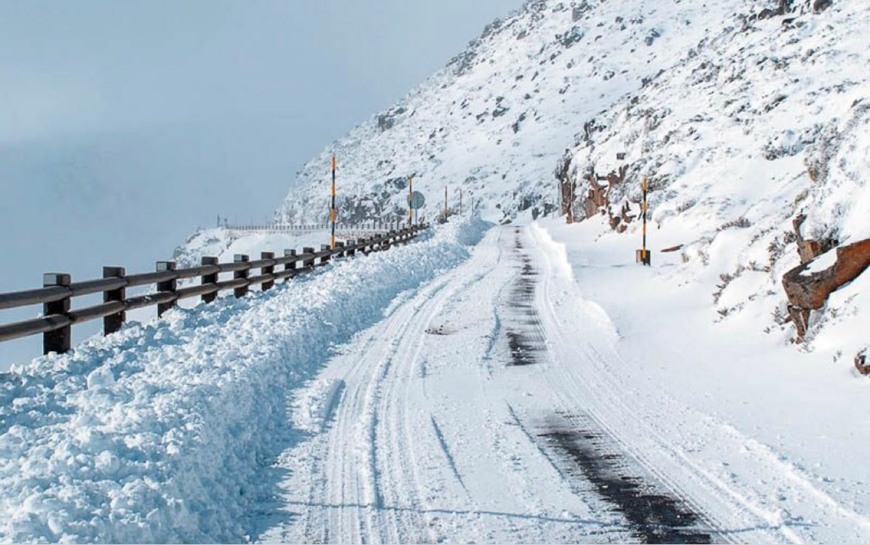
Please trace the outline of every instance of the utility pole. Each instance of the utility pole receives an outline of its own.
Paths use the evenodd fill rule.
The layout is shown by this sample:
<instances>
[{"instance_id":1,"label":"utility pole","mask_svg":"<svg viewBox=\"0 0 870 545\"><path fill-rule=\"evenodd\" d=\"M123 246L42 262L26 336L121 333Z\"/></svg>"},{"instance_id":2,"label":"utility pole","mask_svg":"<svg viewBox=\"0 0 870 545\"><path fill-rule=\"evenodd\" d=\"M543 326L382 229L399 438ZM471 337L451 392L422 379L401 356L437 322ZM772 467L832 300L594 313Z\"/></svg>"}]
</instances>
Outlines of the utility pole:
<instances>
[{"instance_id":1,"label":"utility pole","mask_svg":"<svg viewBox=\"0 0 870 545\"><path fill-rule=\"evenodd\" d=\"M330 213L331 225L330 248L336 249L335 232L337 218L336 203L336 156L333 155L331 163L332 178L331 191L331 209Z\"/></svg>"}]
</instances>

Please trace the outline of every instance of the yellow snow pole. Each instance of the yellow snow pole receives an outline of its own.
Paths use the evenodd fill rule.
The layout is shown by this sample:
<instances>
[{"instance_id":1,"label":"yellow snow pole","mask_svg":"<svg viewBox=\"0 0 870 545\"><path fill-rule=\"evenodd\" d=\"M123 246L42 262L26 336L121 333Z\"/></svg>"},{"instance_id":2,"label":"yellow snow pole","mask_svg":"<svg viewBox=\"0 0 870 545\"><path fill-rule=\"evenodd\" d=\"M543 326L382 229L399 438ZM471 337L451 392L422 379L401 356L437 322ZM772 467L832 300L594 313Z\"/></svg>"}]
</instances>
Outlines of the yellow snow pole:
<instances>
[{"instance_id":1,"label":"yellow snow pole","mask_svg":"<svg viewBox=\"0 0 870 545\"><path fill-rule=\"evenodd\" d=\"M331 191L331 209L330 214L331 226L330 249L336 249L335 233L337 217L336 202L336 156L333 155L331 163L332 178Z\"/></svg>"},{"instance_id":2,"label":"yellow snow pole","mask_svg":"<svg viewBox=\"0 0 870 545\"><path fill-rule=\"evenodd\" d=\"M647 199L648 187L647 178L644 176L642 183L642 249L637 251L636 260L637 262L647 266L651 265L651 256L646 244L647 238L647 221L648 203Z\"/></svg>"}]
</instances>

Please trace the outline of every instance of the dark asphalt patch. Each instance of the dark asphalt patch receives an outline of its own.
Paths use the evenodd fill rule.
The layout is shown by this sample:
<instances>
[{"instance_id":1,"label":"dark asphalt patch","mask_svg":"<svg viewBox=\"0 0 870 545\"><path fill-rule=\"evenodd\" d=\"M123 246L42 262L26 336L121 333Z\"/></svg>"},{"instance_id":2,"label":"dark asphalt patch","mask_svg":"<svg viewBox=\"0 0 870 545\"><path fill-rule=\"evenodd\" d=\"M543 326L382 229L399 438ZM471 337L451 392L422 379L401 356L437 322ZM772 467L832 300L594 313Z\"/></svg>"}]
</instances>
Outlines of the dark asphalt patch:
<instances>
[{"instance_id":1,"label":"dark asphalt patch","mask_svg":"<svg viewBox=\"0 0 870 545\"><path fill-rule=\"evenodd\" d=\"M544 350L544 340L541 330L540 319L533 304L535 291L536 279L538 273L533 266L530 258L524 252L519 230L515 230L514 248L520 264L520 272L510 289L505 316L506 327L505 331L511 360L507 365L514 366L524 366L539 363L541 354Z\"/></svg>"},{"instance_id":2,"label":"dark asphalt patch","mask_svg":"<svg viewBox=\"0 0 870 545\"><path fill-rule=\"evenodd\" d=\"M702 522L699 516L684 502L668 494L657 491L655 486L640 476L641 472L632 470L624 455L620 454L614 441L606 434L590 428L591 422L584 422L586 429L574 429L565 423L548 425L548 429L538 434L545 449L553 451L557 459L570 462L572 467L565 468L566 474L581 478L593 485L596 492L628 521L632 533L645 543L711 543L713 538L710 532L698 527Z\"/></svg>"}]
</instances>

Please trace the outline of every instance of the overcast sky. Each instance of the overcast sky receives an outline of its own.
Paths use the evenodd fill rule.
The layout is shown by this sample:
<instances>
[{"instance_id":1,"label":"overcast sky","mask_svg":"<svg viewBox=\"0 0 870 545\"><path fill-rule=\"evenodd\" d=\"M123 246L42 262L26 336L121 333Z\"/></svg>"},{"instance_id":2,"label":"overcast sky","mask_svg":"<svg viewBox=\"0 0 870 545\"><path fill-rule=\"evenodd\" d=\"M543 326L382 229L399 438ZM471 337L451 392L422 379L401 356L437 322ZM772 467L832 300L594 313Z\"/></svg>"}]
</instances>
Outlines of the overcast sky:
<instances>
[{"instance_id":1,"label":"overcast sky","mask_svg":"<svg viewBox=\"0 0 870 545\"><path fill-rule=\"evenodd\" d=\"M16 264L0 273L0 292L38 287L42 272L63 271L80 280L100 277L102 265L120 265L135 273L153 269L155 260L171 258L173 249L199 226L213 226L217 213L239 222L268 220L282 201L297 170L311 157L354 126L386 108L447 63L492 20L520 7L524 0L283 0L230 1L222 0L76 0L0 0L0 254L4 262ZM40 339L36 337L0 345L0 369L38 354ZM41 309L33 308L0 312L0 323L33 317ZM73 328L74 343L97 330L98 324Z\"/></svg>"},{"instance_id":2,"label":"overcast sky","mask_svg":"<svg viewBox=\"0 0 870 545\"><path fill-rule=\"evenodd\" d=\"M317 130L308 150L321 147L378 109L383 109L443 65L491 20L521 6L522 0L433 0L429 1L391 0L352 1L348 0L222 1L59 1L9 0L0 3L0 142L43 137L65 133L155 125L275 116L304 131Z\"/></svg>"}]
</instances>

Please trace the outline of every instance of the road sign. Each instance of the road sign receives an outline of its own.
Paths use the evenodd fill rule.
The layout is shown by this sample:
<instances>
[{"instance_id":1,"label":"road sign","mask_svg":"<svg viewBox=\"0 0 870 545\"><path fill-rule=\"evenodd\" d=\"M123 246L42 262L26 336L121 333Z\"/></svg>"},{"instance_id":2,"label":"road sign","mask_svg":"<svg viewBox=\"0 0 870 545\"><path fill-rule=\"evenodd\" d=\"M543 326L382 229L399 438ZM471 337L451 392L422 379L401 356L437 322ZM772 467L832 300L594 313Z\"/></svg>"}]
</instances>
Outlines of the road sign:
<instances>
[{"instance_id":1,"label":"road sign","mask_svg":"<svg viewBox=\"0 0 870 545\"><path fill-rule=\"evenodd\" d=\"M423 194L417 191L413 191L408 197L409 201L409 205L411 209L419 209L423 207L425 200Z\"/></svg>"}]
</instances>

